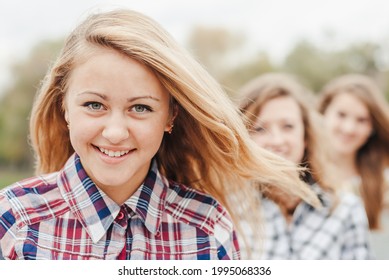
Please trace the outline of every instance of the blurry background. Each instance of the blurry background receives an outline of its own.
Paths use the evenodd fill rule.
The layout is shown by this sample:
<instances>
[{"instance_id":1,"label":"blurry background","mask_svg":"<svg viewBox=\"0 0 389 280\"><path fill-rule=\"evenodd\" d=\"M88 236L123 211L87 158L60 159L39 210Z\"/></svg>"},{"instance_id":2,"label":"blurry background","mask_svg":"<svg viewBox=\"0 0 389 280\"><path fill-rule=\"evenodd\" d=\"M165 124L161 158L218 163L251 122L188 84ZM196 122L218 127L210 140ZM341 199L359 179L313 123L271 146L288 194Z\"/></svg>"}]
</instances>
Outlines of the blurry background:
<instances>
[{"instance_id":1,"label":"blurry background","mask_svg":"<svg viewBox=\"0 0 389 280\"><path fill-rule=\"evenodd\" d=\"M94 11L109 10L116 7L127 7L144 13L155 19L192 53L225 88L232 98L241 85L256 75L270 71L285 71L298 75L306 85L317 92L325 82L336 75L348 72L356 72L365 73L376 79L388 97L389 63L389 2L385 0L328 0L324 1L304 0L191 0L187 1L177 0L108 1L86 0L79 1L37 0L30 1L14 0L0 2L0 188L20 179L33 174L33 158L28 143L28 120L32 102L38 86L47 69L58 53L62 45L64 37L89 13Z\"/></svg>"}]
</instances>

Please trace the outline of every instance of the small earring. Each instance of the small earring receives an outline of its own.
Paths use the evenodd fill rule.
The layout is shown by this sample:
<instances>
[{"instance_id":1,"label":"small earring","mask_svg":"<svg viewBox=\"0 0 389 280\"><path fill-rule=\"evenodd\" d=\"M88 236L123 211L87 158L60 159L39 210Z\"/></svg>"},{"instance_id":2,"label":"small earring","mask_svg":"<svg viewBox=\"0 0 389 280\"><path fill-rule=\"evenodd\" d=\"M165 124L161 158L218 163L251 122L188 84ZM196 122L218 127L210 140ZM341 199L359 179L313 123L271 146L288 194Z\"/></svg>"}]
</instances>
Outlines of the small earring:
<instances>
[{"instance_id":1,"label":"small earring","mask_svg":"<svg viewBox=\"0 0 389 280\"><path fill-rule=\"evenodd\" d=\"M70 129L70 124L67 120L66 122L67 124L67 128Z\"/></svg>"},{"instance_id":2,"label":"small earring","mask_svg":"<svg viewBox=\"0 0 389 280\"><path fill-rule=\"evenodd\" d=\"M169 135L171 134L173 130L174 124L171 124L171 125L168 131L167 131Z\"/></svg>"}]
</instances>

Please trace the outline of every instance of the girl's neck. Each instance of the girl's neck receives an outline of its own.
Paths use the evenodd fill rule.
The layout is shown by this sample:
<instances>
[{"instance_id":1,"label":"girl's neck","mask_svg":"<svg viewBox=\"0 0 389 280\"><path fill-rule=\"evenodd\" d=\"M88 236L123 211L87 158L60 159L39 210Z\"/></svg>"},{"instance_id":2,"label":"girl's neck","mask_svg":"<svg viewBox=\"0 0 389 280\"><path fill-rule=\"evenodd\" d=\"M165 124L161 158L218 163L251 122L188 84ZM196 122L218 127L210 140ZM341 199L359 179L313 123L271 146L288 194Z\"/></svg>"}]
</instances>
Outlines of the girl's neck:
<instances>
[{"instance_id":1,"label":"girl's neck","mask_svg":"<svg viewBox=\"0 0 389 280\"><path fill-rule=\"evenodd\" d=\"M356 154L351 154L347 155L343 154L333 154L333 159L338 175L337 173L338 178L345 181L357 176L359 176L358 169L356 163Z\"/></svg>"}]
</instances>

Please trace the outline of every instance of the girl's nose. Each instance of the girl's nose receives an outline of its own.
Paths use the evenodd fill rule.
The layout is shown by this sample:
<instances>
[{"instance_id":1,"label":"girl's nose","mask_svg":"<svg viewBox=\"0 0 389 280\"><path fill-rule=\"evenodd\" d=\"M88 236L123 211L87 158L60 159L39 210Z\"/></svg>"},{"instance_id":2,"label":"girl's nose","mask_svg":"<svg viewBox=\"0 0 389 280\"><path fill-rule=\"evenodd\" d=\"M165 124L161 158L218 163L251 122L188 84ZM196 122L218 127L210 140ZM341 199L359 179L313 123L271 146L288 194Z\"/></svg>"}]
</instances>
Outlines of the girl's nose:
<instances>
[{"instance_id":1,"label":"girl's nose","mask_svg":"<svg viewBox=\"0 0 389 280\"><path fill-rule=\"evenodd\" d=\"M121 142L129 137L129 130L127 122L125 118L123 117L118 117L116 114L116 117L111 117L107 122L102 133L102 136L107 139L110 143L115 144L117 144Z\"/></svg>"},{"instance_id":2,"label":"girl's nose","mask_svg":"<svg viewBox=\"0 0 389 280\"><path fill-rule=\"evenodd\" d=\"M280 145L284 143L284 138L281 132L282 131L280 131L276 129L272 129L269 134L269 140L272 145Z\"/></svg>"},{"instance_id":3,"label":"girl's nose","mask_svg":"<svg viewBox=\"0 0 389 280\"><path fill-rule=\"evenodd\" d=\"M351 133L355 131L356 125L355 121L350 119L343 121L342 127L343 131L347 133Z\"/></svg>"}]
</instances>

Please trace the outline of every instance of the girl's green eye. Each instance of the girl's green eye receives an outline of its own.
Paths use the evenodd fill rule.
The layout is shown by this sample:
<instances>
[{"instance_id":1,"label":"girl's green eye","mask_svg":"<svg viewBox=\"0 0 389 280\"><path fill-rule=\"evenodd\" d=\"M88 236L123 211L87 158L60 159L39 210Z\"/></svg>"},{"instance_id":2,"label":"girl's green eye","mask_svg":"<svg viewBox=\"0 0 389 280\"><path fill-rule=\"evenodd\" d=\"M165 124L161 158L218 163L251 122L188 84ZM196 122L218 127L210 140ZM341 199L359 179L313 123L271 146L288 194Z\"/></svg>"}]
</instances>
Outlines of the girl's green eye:
<instances>
[{"instance_id":1,"label":"girl's green eye","mask_svg":"<svg viewBox=\"0 0 389 280\"><path fill-rule=\"evenodd\" d=\"M97 102L87 102L82 105L86 107L90 110L95 111L101 110L103 107L103 105L101 103Z\"/></svg>"},{"instance_id":2,"label":"girl's green eye","mask_svg":"<svg viewBox=\"0 0 389 280\"><path fill-rule=\"evenodd\" d=\"M152 111L151 107L150 107L146 105L135 105L132 107L133 108L131 109L137 113L139 113L152 112Z\"/></svg>"},{"instance_id":3,"label":"girl's green eye","mask_svg":"<svg viewBox=\"0 0 389 280\"><path fill-rule=\"evenodd\" d=\"M136 105L135 107L134 105L134 110L139 113L141 113L145 111L146 109L144 106L140 105Z\"/></svg>"},{"instance_id":4,"label":"girl's green eye","mask_svg":"<svg viewBox=\"0 0 389 280\"><path fill-rule=\"evenodd\" d=\"M101 104L99 103L92 103L88 106L93 110L97 110L101 109Z\"/></svg>"}]
</instances>

